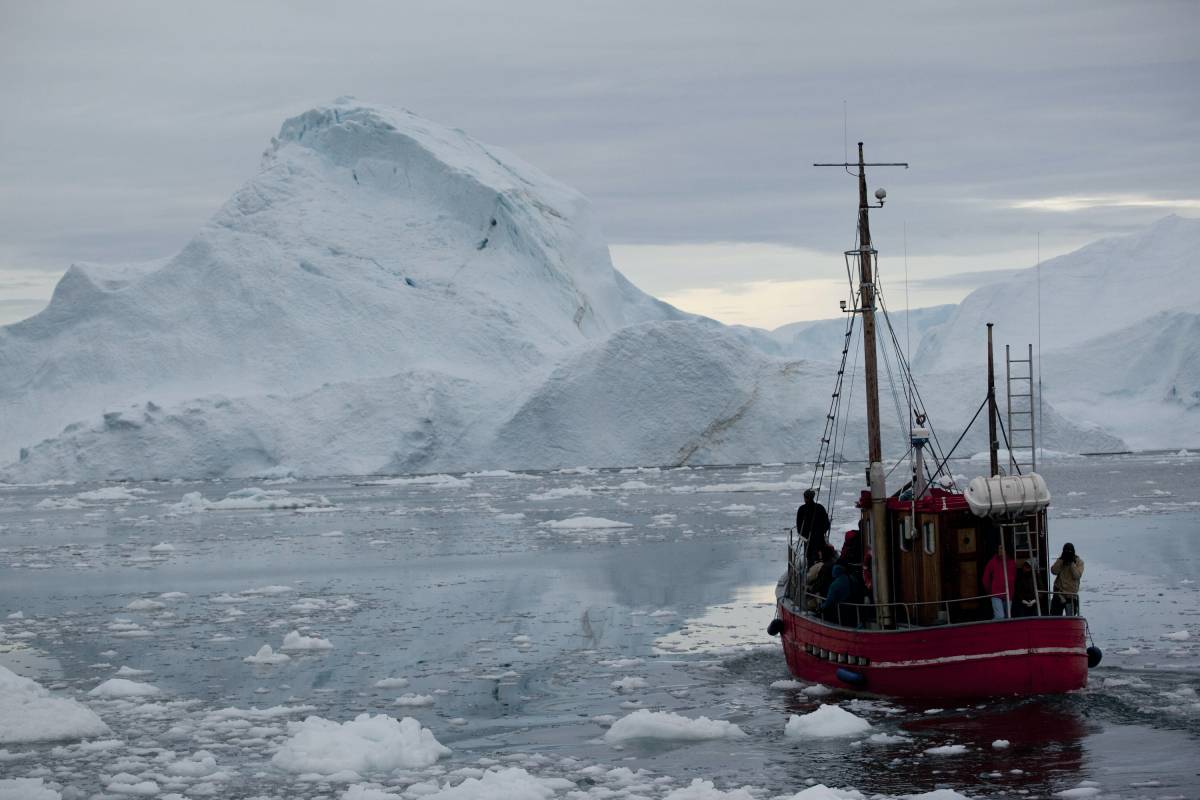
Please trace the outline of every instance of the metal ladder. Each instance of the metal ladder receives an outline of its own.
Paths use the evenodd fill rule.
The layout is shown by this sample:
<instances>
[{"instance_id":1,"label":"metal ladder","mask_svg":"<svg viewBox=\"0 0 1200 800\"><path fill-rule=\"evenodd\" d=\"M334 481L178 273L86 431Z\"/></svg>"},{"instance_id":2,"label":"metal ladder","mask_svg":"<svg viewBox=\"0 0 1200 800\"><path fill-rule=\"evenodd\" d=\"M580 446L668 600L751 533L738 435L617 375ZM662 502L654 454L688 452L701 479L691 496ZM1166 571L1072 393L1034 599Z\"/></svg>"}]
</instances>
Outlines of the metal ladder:
<instances>
[{"instance_id":1,"label":"metal ladder","mask_svg":"<svg viewBox=\"0 0 1200 800\"><path fill-rule=\"evenodd\" d=\"M1007 432L1009 448L1009 473L1027 474L1036 471L1036 448L1034 378L1032 344L1028 344L1027 359L1012 358L1010 345L1006 345L1007 410Z\"/></svg>"},{"instance_id":2,"label":"metal ladder","mask_svg":"<svg viewBox=\"0 0 1200 800\"><path fill-rule=\"evenodd\" d=\"M1040 573L1042 569L1041 564L1039 542L1039 531L1035 528L1031 529L1028 519L1021 521L1004 522L1000 524L1002 541L1007 541L1009 537L1004 534L1010 534L1013 545L1013 559L1019 561L1024 558L1030 561L1034 572L1034 584L1039 593L1039 601L1037 605L1037 615L1041 616L1041 594L1044 578ZM1040 517L1036 525L1040 528Z\"/></svg>"}]
</instances>

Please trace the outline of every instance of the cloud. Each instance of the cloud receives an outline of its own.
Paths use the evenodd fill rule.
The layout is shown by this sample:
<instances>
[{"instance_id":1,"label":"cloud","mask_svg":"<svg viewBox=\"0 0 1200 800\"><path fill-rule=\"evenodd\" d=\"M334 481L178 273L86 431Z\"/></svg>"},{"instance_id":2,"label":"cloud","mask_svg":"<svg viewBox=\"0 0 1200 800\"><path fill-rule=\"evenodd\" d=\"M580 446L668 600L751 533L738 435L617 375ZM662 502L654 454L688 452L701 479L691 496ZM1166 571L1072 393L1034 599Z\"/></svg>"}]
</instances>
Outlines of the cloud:
<instances>
[{"instance_id":1,"label":"cloud","mask_svg":"<svg viewBox=\"0 0 1200 800\"><path fill-rule=\"evenodd\" d=\"M1071 212L1101 208L1139 208L1200 211L1200 199L1183 199L1160 198L1139 194L1113 194L1111 195L1073 195L1048 197L1014 202L1009 206L1015 209L1060 212Z\"/></svg>"}]
</instances>

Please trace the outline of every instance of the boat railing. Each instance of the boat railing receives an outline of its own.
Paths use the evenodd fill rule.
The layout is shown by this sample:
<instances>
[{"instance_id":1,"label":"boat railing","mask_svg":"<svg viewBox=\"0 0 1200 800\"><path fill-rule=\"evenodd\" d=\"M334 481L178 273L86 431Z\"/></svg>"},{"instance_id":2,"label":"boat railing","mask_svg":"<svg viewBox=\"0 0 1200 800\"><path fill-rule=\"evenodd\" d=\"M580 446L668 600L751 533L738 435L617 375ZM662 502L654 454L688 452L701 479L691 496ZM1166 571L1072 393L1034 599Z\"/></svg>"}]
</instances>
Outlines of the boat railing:
<instances>
[{"instance_id":1,"label":"boat railing","mask_svg":"<svg viewBox=\"0 0 1200 800\"><path fill-rule=\"evenodd\" d=\"M880 610L886 607L891 611L891 618L897 626L912 627L929 627L970 619L974 621L986 621L991 619L990 601L992 594L969 597L928 601L877 603L855 603L845 602L838 604L835 623L849 627L865 627L881 617ZM819 607L825 597L806 591L803 596L803 607L806 612L821 617ZM1045 616L1047 611L1043 610L1030 616ZM937 611L931 615L926 611L931 608ZM1039 595L1053 593L1039 591ZM980 613L980 608L985 609L985 613ZM976 604L968 608L967 604Z\"/></svg>"}]
</instances>

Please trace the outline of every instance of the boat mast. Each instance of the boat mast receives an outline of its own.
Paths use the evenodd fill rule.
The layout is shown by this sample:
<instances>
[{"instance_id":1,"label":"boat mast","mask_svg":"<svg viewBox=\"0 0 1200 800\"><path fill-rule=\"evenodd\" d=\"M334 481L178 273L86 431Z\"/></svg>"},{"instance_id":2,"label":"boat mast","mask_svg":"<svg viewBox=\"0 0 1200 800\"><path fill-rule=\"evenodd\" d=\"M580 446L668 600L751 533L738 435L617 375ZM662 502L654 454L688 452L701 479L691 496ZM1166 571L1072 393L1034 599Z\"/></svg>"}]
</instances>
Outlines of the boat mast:
<instances>
[{"instance_id":1,"label":"boat mast","mask_svg":"<svg viewBox=\"0 0 1200 800\"><path fill-rule=\"evenodd\" d=\"M876 602L879 609L878 620L881 627L892 627L893 621L891 606L891 557L886 516L886 474L883 466L880 425L875 312L876 302L874 258L869 225L869 209L882 207L886 193L879 189L875 194L878 204L870 204L867 189L865 166L909 166L903 162L879 163L868 164L864 159L863 142L858 142L858 163L828 164L813 164L819 166L856 167L859 189L858 252L849 251L848 255L856 255L859 263L859 307L855 310L862 314L863 325L864 374L866 392L869 466L867 471L871 500L869 543L873 552L874 566L872 572Z\"/></svg>"}]
</instances>

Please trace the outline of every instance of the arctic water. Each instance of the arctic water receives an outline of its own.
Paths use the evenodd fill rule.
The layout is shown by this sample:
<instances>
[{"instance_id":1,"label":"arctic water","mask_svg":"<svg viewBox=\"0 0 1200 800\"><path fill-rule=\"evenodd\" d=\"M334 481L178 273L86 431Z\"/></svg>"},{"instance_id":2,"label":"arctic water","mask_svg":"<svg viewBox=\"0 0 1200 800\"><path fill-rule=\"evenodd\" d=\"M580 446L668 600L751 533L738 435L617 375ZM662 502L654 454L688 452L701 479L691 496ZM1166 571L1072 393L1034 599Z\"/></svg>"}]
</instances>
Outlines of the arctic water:
<instances>
[{"instance_id":1,"label":"arctic water","mask_svg":"<svg viewBox=\"0 0 1200 800\"><path fill-rule=\"evenodd\" d=\"M940 797L1200 797L1200 456L1173 454L1059 459L1042 467L1053 491L1051 546L1073 541L1086 564L1081 605L1105 659L1083 691L1063 696L935 707L854 696L790 681L777 641L767 635L791 517L810 476L804 465L475 474L416 478L227 481L0 486L0 664L92 709L111 730L88 740L0 743L0 785L17 778L31 796L340 797L732 798L902 796L940 790ZM422 767L361 758L369 739L317 740L319 753L298 748L294 739L308 716L344 724L361 714L414 718L451 752ZM786 722L833 703L871 725L857 734L820 739L785 736ZM634 738L605 737L614 723L643 709L687 718L644 726ZM858 471L840 483L833 541L853 518ZM977 475L986 464L963 461L955 473ZM702 726L700 716L738 726Z\"/></svg>"}]
</instances>

